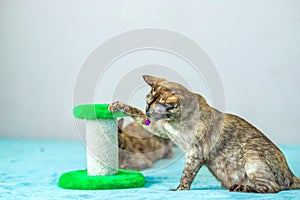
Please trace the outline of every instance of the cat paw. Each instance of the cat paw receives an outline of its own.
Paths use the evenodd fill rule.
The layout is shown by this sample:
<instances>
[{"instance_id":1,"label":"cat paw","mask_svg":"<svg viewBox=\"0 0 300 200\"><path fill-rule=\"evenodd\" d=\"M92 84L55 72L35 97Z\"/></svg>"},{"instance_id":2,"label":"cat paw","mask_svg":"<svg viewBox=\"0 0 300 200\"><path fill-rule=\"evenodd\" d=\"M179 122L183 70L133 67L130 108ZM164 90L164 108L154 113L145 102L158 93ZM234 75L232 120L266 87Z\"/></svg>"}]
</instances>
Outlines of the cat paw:
<instances>
[{"instance_id":1,"label":"cat paw","mask_svg":"<svg viewBox=\"0 0 300 200\"><path fill-rule=\"evenodd\" d=\"M138 109L134 107L128 105L119 101L117 101L112 103L111 103L108 108L110 112L118 112L118 111L123 113L127 116L134 117L142 117L143 120L145 117L144 113Z\"/></svg>"},{"instance_id":2,"label":"cat paw","mask_svg":"<svg viewBox=\"0 0 300 200\"><path fill-rule=\"evenodd\" d=\"M269 189L266 185L260 183L256 183L256 184L255 188L258 193L264 193L273 192L271 193L276 192L272 190L274 190L273 188L270 192Z\"/></svg>"},{"instance_id":3,"label":"cat paw","mask_svg":"<svg viewBox=\"0 0 300 200\"><path fill-rule=\"evenodd\" d=\"M236 184L232 186L229 188L230 193L231 192L256 192L252 189L253 188L247 185L242 185Z\"/></svg>"},{"instance_id":4,"label":"cat paw","mask_svg":"<svg viewBox=\"0 0 300 200\"><path fill-rule=\"evenodd\" d=\"M169 189L169 191L175 191L184 190L188 190L191 188L187 187L179 186L175 189Z\"/></svg>"},{"instance_id":5,"label":"cat paw","mask_svg":"<svg viewBox=\"0 0 300 200\"><path fill-rule=\"evenodd\" d=\"M118 112L118 111L126 113L129 112L128 106L125 104L119 101L117 101L112 103L111 103L108 108L110 110L108 111L114 112Z\"/></svg>"}]
</instances>

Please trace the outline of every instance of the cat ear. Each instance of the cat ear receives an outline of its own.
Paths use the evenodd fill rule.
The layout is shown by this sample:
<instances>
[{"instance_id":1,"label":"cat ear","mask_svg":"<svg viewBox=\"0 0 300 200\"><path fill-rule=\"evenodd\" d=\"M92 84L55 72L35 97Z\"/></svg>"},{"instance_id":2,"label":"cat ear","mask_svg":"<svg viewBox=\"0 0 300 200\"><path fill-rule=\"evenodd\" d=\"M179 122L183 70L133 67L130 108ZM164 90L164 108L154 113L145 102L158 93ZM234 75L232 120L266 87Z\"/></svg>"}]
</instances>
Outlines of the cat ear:
<instances>
[{"instance_id":1,"label":"cat ear","mask_svg":"<svg viewBox=\"0 0 300 200\"><path fill-rule=\"evenodd\" d=\"M152 87L153 87L158 83L164 80L164 79L159 78L154 76L146 75L144 75L143 78L148 85Z\"/></svg>"},{"instance_id":2,"label":"cat ear","mask_svg":"<svg viewBox=\"0 0 300 200\"><path fill-rule=\"evenodd\" d=\"M119 121L118 119L118 133L121 133L122 131L123 124L124 120L122 117Z\"/></svg>"}]
</instances>

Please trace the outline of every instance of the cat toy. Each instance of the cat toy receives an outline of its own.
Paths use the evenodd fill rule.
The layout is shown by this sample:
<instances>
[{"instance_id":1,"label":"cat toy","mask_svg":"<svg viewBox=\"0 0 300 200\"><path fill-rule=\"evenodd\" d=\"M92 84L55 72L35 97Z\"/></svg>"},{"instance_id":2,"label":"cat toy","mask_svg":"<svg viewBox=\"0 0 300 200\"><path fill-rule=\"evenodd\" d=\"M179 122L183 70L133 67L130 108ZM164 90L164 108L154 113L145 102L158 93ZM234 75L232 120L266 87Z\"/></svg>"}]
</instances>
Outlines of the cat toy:
<instances>
[{"instance_id":1,"label":"cat toy","mask_svg":"<svg viewBox=\"0 0 300 200\"><path fill-rule=\"evenodd\" d=\"M148 119L145 120L145 125L147 125L147 126L151 124L150 120Z\"/></svg>"},{"instance_id":2,"label":"cat toy","mask_svg":"<svg viewBox=\"0 0 300 200\"><path fill-rule=\"evenodd\" d=\"M87 169L68 172L61 175L58 183L59 187L67 189L95 190L102 189L115 189L134 188L143 187L145 183L145 178L139 171L118 169L118 139L117 117L124 117L125 113L119 112L113 113L108 110L108 104L87 104L74 107L73 114L75 118L86 120L86 145ZM150 121L146 123L150 123Z\"/></svg>"}]
</instances>

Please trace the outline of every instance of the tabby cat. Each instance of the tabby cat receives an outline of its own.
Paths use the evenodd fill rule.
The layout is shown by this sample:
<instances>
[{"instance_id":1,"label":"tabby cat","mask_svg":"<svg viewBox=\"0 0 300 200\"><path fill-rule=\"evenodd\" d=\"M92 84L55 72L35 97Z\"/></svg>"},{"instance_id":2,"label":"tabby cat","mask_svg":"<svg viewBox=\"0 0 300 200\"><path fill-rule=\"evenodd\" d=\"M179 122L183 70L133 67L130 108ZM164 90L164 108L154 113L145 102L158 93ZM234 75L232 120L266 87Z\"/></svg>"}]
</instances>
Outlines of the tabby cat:
<instances>
[{"instance_id":1,"label":"tabby cat","mask_svg":"<svg viewBox=\"0 0 300 200\"><path fill-rule=\"evenodd\" d=\"M143 126L152 133L162 137L171 138L177 146L181 147L186 152L186 160L180 183L176 190L189 190L192 183L200 168L205 165L217 179L221 182L223 187L236 192L276 193L283 190L300 189L300 179L295 176L288 167L286 160L282 152L260 131L248 122L238 116L221 112L208 105L206 101L201 95L191 92L180 84L168 81L166 79L149 76L144 76L144 79L151 88L151 92L147 95L146 117L143 112L135 108L120 102L112 103L109 108L112 112L121 111L125 113ZM145 118L150 118L152 123L148 126L144 125Z\"/></svg>"},{"instance_id":2,"label":"tabby cat","mask_svg":"<svg viewBox=\"0 0 300 200\"><path fill-rule=\"evenodd\" d=\"M173 144L171 140L159 137L154 135L150 133L140 125L136 122L130 123L123 129L123 119L118 120L118 133L119 155L119 167L125 169L130 169L141 170L147 168L152 167L155 161L161 159L167 159L172 157L172 148Z\"/></svg>"}]
</instances>

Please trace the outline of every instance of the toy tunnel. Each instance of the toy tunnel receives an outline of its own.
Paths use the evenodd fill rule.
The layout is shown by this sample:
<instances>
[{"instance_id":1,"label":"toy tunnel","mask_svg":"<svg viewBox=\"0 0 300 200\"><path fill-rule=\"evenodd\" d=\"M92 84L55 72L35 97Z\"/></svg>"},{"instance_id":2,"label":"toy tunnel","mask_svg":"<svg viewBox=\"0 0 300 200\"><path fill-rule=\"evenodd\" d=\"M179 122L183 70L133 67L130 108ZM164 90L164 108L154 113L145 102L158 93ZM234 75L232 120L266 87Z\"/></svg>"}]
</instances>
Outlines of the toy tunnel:
<instances>
[{"instance_id":1,"label":"toy tunnel","mask_svg":"<svg viewBox=\"0 0 300 200\"><path fill-rule=\"evenodd\" d=\"M78 119L86 120L86 146L87 170L79 170L65 173L60 177L58 185L63 188L70 189L114 189L131 188L142 187L145 183L144 177L140 172L132 170L126 170L118 169L118 146L117 117L124 117L125 115L120 112L113 113L108 110L108 104L87 104L74 107L73 112L74 117Z\"/></svg>"}]
</instances>

